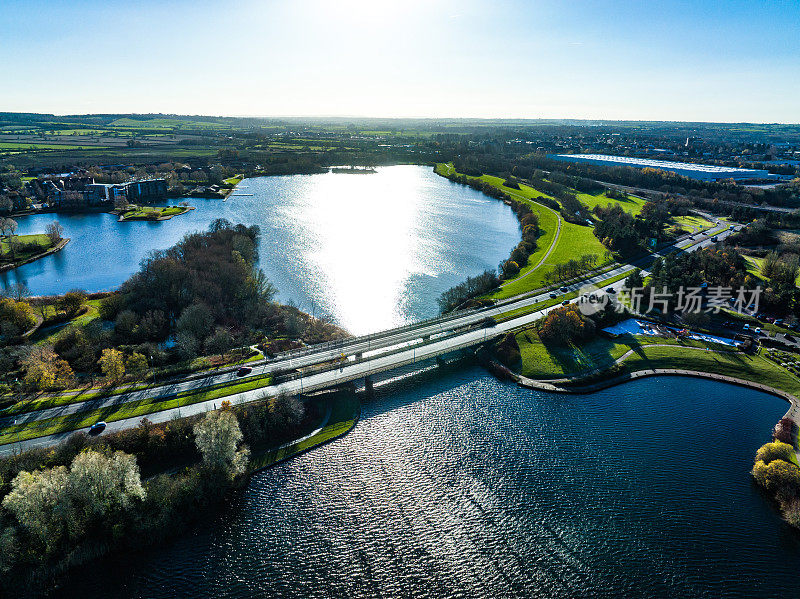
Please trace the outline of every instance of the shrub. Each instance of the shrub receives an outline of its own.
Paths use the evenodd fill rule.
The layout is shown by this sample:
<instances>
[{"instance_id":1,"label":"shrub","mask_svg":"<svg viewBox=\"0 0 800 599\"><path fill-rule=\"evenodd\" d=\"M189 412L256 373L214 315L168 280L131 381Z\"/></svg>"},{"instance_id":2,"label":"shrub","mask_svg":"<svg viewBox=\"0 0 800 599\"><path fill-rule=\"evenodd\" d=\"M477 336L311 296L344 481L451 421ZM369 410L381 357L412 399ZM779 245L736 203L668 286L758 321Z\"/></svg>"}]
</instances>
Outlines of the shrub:
<instances>
[{"instance_id":1,"label":"shrub","mask_svg":"<svg viewBox=\"0 0 800 599\"><path fill-rule=\"evenodd\" d=\"M507 260L502 263L502 273L503 277L507 279L516 276L520 271L519 265L516 261L512 260Z\"/></svg>"},{"instance_id":2,"label":"shrub","mask_svg":"<svg viewBox=\"0 0 800 599\"><path fill-rule=\"evenodd\" d=\"M125 376L125 366L122 351L108 348L103 350L99 362L102 373L111 381L119 381Z\"/></svg>"},{"instance_id":3,"label":"shrub","mask_svg":"<svg viewBox=\"0 0 800 599\"><path fill-rule=\"evenodd\" d=\"M762 446L756 453L755 462L762 461L766 464L778 459L783 460L787 462L791 462L794 455L794 451L791 445L778 441L773 441Z\"/></svg>"},{"instance_id":4,"label":"shrub","mask_svg":"<svg viewBox=\"0 0 800 599\"><path fill-rule=\"evenodd\" d=\"M501 341L496 344L495 349L495 353L500 361L505 365L509 367L513 367L519 364L521 360L521 355L519 345L514 334L510 332L505 335Z\"/></svg>"},{"instance_id":5,"label":"shrub","mask_svg":"<svg viewBox=\"0 0 800 599\"><path fill-rule=\"evenodd\" d=\"M233 478L245 472L250 452L245 449L237 450L238 445L243 437L236 415L231 411L226 409L220 411L208 412L204 418L194 426L195 442L202 455L205 466L212 472L216 474L223 474Z\"/></svg>"},{"instance_id":6,"label":"shrub","mask_svg":"<svg viewBox=\"0 0 800 599\"><path fill-rule=\"evenodd\" d=\"M789 418L782 418L775 427L773 434L773 438L778 441L794 446L796 439L796 424ZM797 372L795 368L791 367L788 369L793 372Z\"/></svg>"},{"instance_id":7,"label":"shrub","mask_svg":"<svg viewBox=\"0 0 800 599\"><path fill-rule=\"evenodd\" d=\"M27 386L42 390L48 390L68 387L72 383L74 374L69 364L58 356L50 347L34 347L27 356L22 360L22 364L26 371L24 381Z\"/></svg>"},{"instance_id":8,"label":"shrub","mask_svg":"<svg viewBox=\"0 0 800 599\"><path fill-rule=\"evenodd\" d=\"M793 464L780 459L774 459L768 463L759 460L755 464L752 470L752 474L757 483L775 495L778 500L783 503L792 499L797 496L800 489L800 468Z\"/></svg>"},{"instance_id":9,"label":"shrub","mask_svg":"<svg viewBox=\"0 0 800 599\"><path fill-rule=\"evenodd\" d=\"M539 334L542 341L566 345L574 341L591 337L596 330L593 321L582 316L575 304L551 310L540 325Z\"/></svg>"},{"instance_id":10,"label":"shrub","mask_svg":"<svg viewBox=\"0 0 800 599\"><path fill-rule=\"evenodd\" d=\"M437 300L442 314L451 311L470 299L486 293L497 286L499 281L497 274L494 270L487 270L481 274L474 277L469 277L463 282L444 292Z\"/></svg>"},{"instance_id":11,"label":"shrub","mask_svg":"<svg viewBox=\"0 0 800 599\"><path fill-rule=\"evenodd\" d=\"M795 527L800 528L800 499L795 499L788 502L783 509L783 516L788 523Z\"/></svg>"}]
</instances>

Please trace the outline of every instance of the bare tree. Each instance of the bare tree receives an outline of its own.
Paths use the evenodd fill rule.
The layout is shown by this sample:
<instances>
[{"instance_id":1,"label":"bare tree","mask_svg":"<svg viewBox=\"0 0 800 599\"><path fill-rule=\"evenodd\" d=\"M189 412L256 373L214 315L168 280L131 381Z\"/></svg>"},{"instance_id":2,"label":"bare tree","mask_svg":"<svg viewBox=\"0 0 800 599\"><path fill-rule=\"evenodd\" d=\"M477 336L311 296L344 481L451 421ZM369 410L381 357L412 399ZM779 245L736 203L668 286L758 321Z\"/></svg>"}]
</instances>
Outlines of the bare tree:
<instances>
[{"instance_id":1,"label":"bare tree","mask_svg":"<svg viewBox=\"0 0 800 599\"><path fill-rule=\"evenodd\" d=\"M6 236L11 254L12 254L12 259L15 258L15 246L13 238L19 224L14 220L9 218L0 219L0 232Z\"/></svg>"},{"instance_id":2,"label":"bare tree","mask_svg":"<svg viewBox=\"0 0 800 599\"><path fill-rule=\"evenodd\" d=\"M49 238L51 242L54 246L62 240L62 236L64 229L57 220L52 223L47 225L46 229L46 233Z\"/></svg>"},{"instance_id":3,"label":"bare tree","mask_svg":"<svg viewBox=\"0 0 800 599\"><path fill-rule=\"evenodd\" d=\"M24 283L20 282L16 282L8 287L3 293L5 296L11 297L17 301L21 301L30 296L30 291Z\"/></svg>"}]
</instances>

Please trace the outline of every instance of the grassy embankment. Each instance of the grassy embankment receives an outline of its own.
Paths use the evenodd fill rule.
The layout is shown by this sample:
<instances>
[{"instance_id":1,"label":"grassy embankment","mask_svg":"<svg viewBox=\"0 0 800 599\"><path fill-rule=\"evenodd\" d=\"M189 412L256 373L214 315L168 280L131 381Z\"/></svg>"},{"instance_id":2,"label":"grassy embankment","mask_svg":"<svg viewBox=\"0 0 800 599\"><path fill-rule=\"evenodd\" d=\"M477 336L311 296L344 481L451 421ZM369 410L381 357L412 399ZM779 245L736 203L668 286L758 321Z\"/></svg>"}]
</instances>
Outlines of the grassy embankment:
<instances>
[{"instance_id":1,"label":"grassy embankment","mask_svg":"<svg viewBox=\"0 0 800 599\"><path fill-rule=\"evenodd\" d=\"M591 211L597 206L605 207L610 204L622 206L621 207L627 212L635 216L639 214L647 200L634 196L630 196L626 199L613 199L608 197L605 191L594 194L580 192L576 192L576 196L579 201Z\"/></svg>"},{"instance_id":2,"label":"grassy embankment","mask_svg":"<svg viewBox=\"0 0 800 599\"><path fill-rule=\"evenodd\" d=\"M623 335L613 340L597 337L585 343L562 346L542 343L535 331L529 329L516 334L522 358L518 372L530 378L541 379L554 379L585 374L597 369L607 369L627 353L633 351L621 363L626 371L661 369L685 369L740 378L772 386L800 397L800 379L778 364L759 354L752 355L739 352L725 346L697 341L687 341L639 335Z\"/></svg>"},{"instance_id":3,"label":"grassy embankment","mask_svg":"<svg viewBox=\"0 0 800 599\"><path fill-rule=\"evenodd\" d=\"M99 306L102 300L100 299L95 299L91 300L87 300L85 304L86 309L66 322L44 326L31 335L30 340L37 345L42 345L54 343L58 335L62 330L71 325L73 326L84 327L99 319ZM53 304L48 304L48 316L58 308Z\"/></svg>"},{"instance_id":4,"label":"grassy embankment","mask_svg":"<svg viewBox=\"0 0 800 599\"><path fill-rule=\"evenodd\" d=\"M315 434L303 440L286 445L280 448L267 451L254 456L251 460L251 466L254 470L268 467L276 463L294 456L332 440L348 432L356 425L360 412L360 402L354 393L341 392L333 394L325 400L331 402L331 412L327 423Z\"/></svg>"},{"instance_id":5,"label":"grassy embankment","mask_svg":"<svg viewBox=\"0 0 800 599\"><path fill-rule=\"evenodd\" d=\"M71 415L55 417L34 422L13 425L0 429L0 445L43 436L76 430L87 427L95 422L103 420L109 422L140 416L169 409L182 407L206 401L223 398L236 394L269 386L272 379L268 374L244 380L240 383L231 385L223 384L204 390L182 392L166 398L149 398L95 410L84 411Z\"/></svg>"},{"instance_id":6,"label":"grassy embankment","mask_svg":"<svg viewBox=\"0 0 800 599\"><path fill-rule=\"evenodd\" d=\"M120 215L119 221L138 220L157 221L166 220L189 211L192 207L176 206L161 207L143 206L133 206Z\"/></svg>"},{"instance_id":7,"label":"grassy embankment","mask_svg":"<svg viewBox=\"0 0 800 599\"><path fill-rule=\"evenodd\" d=\"M8 236L4 237L0 240L0 265L13 264L17 264L33 258L51 249L53 245L49 237L45 234L33 234L29 235L21 235L13 237L14 249L13 258Z\"/></svg>"},{"instance_id":8,"label":"grassy embankment","mask_svg":"<svg viewBox=\"0 0 800 599\"><path fill-rule=\"evenodd\" d=\"M766 284L770 279L764 276L761 270L765 259L763 258L748 256L744 256L747 266L747 272ZM800 273L795 281L795 286L800 286Z\"/></svg>"},{"instance_id":9,"label":"grassy embankment","mask_svg":"<svg viewBox=\"0 0 800 599\"><path fill-rule=\"evenodd\" d=\"M597 257L599 265L603 263L607 251L594 234L593 228L567 222L555 211L535 201L538 196L557 201L553 197L521 183L519 190L505 186L502 178L487 175L483 175L478 178L526 204L538 215L541 234L538 240L538 248L530 256L527 264L522 267L518 276L510 280L490 296L494 299L503 299L544 287L547 283L547 275L555 265L589 254ZM615 204L634 215L639 214L647 200L631 195L626 199L611 199L604 192L589 194L572 190L578 199L590 210L599 205ZM699 216L673 217L673 224L689 230L697 231L711 227L713 223ZM438 163L435 168L436 173L444 176L457 173L452 164ZM556 241L555 237L560 220L561 230ZM552 252L543 259L552 246Z\"/></svg>"},{"instance_id":10,"label":"grassy embankment","mask_svg":"<svg viewBox=\"0 0 800 599\"><path fill-rule=\"evenodd\" d=\"M236 175L236 176L228 178L223 181L223 183L227 185L234 186L238 185L244 178L244 175Z\"/></svg>"},{"instance_id":11,"label":"grassy embankment","mask_svg":"<svg viewBox=\"0 0 800 599\"><path fill-rule=\"evenodd\" d=\"M506 321L515 318L559 304L566 300L571 300L577 297L578 293L574 291L562 294L558 291L555 292L559 294L557 298L549 298L526 307L518 308L501 314L496 317L497 322ZM630 275L630 271L614 276L599 282L596 286L601 289L626 278Z\"/></svg>"},{"instance_id":12,"label":"grassy embankment","mask_svg":"<svg viewBox=\"0 0 800 599\"><path fill-rule=\"evenodd\" d=\"M537 249L529 256L528 263L522 267L518 276L508 282L490 297L497 299L507 298L543 287L546 282L546 275L555 265L586 254L597 255L599 260L606 251L594 235L591 227L576 225L564 221L556 211L535 201L534 198L541 197L556 201L553 197L538 191L524 184L520 184L520 189L514 189L503 185L504 179L489 175L482 175L479 179L499 189L505 193L529 206L539 219L540 234ZM436 172L443 175L456 173L451 164L440 164L436 165ZM556 239L560 221L562 230ZM543 260L552 246L552 252Z\"/></svg>"}]
</instances>

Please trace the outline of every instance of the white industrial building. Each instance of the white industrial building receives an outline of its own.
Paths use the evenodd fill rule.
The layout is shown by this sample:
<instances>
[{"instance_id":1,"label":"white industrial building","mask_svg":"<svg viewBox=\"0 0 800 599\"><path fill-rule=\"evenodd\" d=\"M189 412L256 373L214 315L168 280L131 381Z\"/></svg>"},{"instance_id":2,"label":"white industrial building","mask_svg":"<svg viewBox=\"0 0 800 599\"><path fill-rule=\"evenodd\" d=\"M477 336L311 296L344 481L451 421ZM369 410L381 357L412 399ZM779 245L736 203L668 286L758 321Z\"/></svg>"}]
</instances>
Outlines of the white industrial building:
<instances>
[{"instance_id":1,"label":"white industrial building","mask_svg":"<svg viewBox=\"0 0 800 599\"><path fill-rule=\"evenodd\" d=\"M738 168L689 163L597 154L550 155L550 157L557 160L605 166L625 166L637 168L652 168L671 172L697 180L714 181L732 179L737 181L750 180L765 180L780 179L777 175L770 174L767 170Z\"/></svg>"}]
</instances>

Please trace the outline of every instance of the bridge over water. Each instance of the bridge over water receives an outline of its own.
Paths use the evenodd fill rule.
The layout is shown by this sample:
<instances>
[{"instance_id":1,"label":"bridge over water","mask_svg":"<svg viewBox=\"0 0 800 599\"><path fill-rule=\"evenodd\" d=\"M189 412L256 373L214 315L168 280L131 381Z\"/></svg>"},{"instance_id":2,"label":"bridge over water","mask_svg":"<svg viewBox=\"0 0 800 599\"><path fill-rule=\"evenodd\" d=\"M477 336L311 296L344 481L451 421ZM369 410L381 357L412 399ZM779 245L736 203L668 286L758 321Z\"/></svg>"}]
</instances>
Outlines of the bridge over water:
<instances>
[{"instance_id":1,"label":"bridge over water","mask_svg":"<svg viewBox=\"0 0 800 599\"><path fill-rule=\"evenodd\" d=\"M428 363L431 359L478 346L515 329L528 325L559 305L533 311L499 322L493 321L495 317L524 309L550 298L550 293L533 293L502 300L489 307L463 311L373 334L311 346L282 354L273 359L252 363L251 378L269 373L275 382L269 386L234 394L224 398L234 403L245 403L270 395L307 393L333 387L418 363ZM199 390L212 386L242 381L234 368L212 374L195 375L146 389L120 393L109 397L24 414L14 417L21 423L113 406L138 400L172 396L180 392ZM217 399L148 414L148 420L158 423L215 409L221 400ZM676 249L691 251L712 244L710 237L716 234L721 238L730 233L726 225L720 225L707 236L686 236L659 253L663 254ZM576 291L585 285L597 285L633 270L633 265L624 265L567 285L568 291ZM72 433L61 433L0 447L0 454L30 447L53 445ZM142 416L109 422L107 431L119 430L136 426ZM0 426L11 424L10 417L0 418Z\"/></svg>"}]
</instances>

